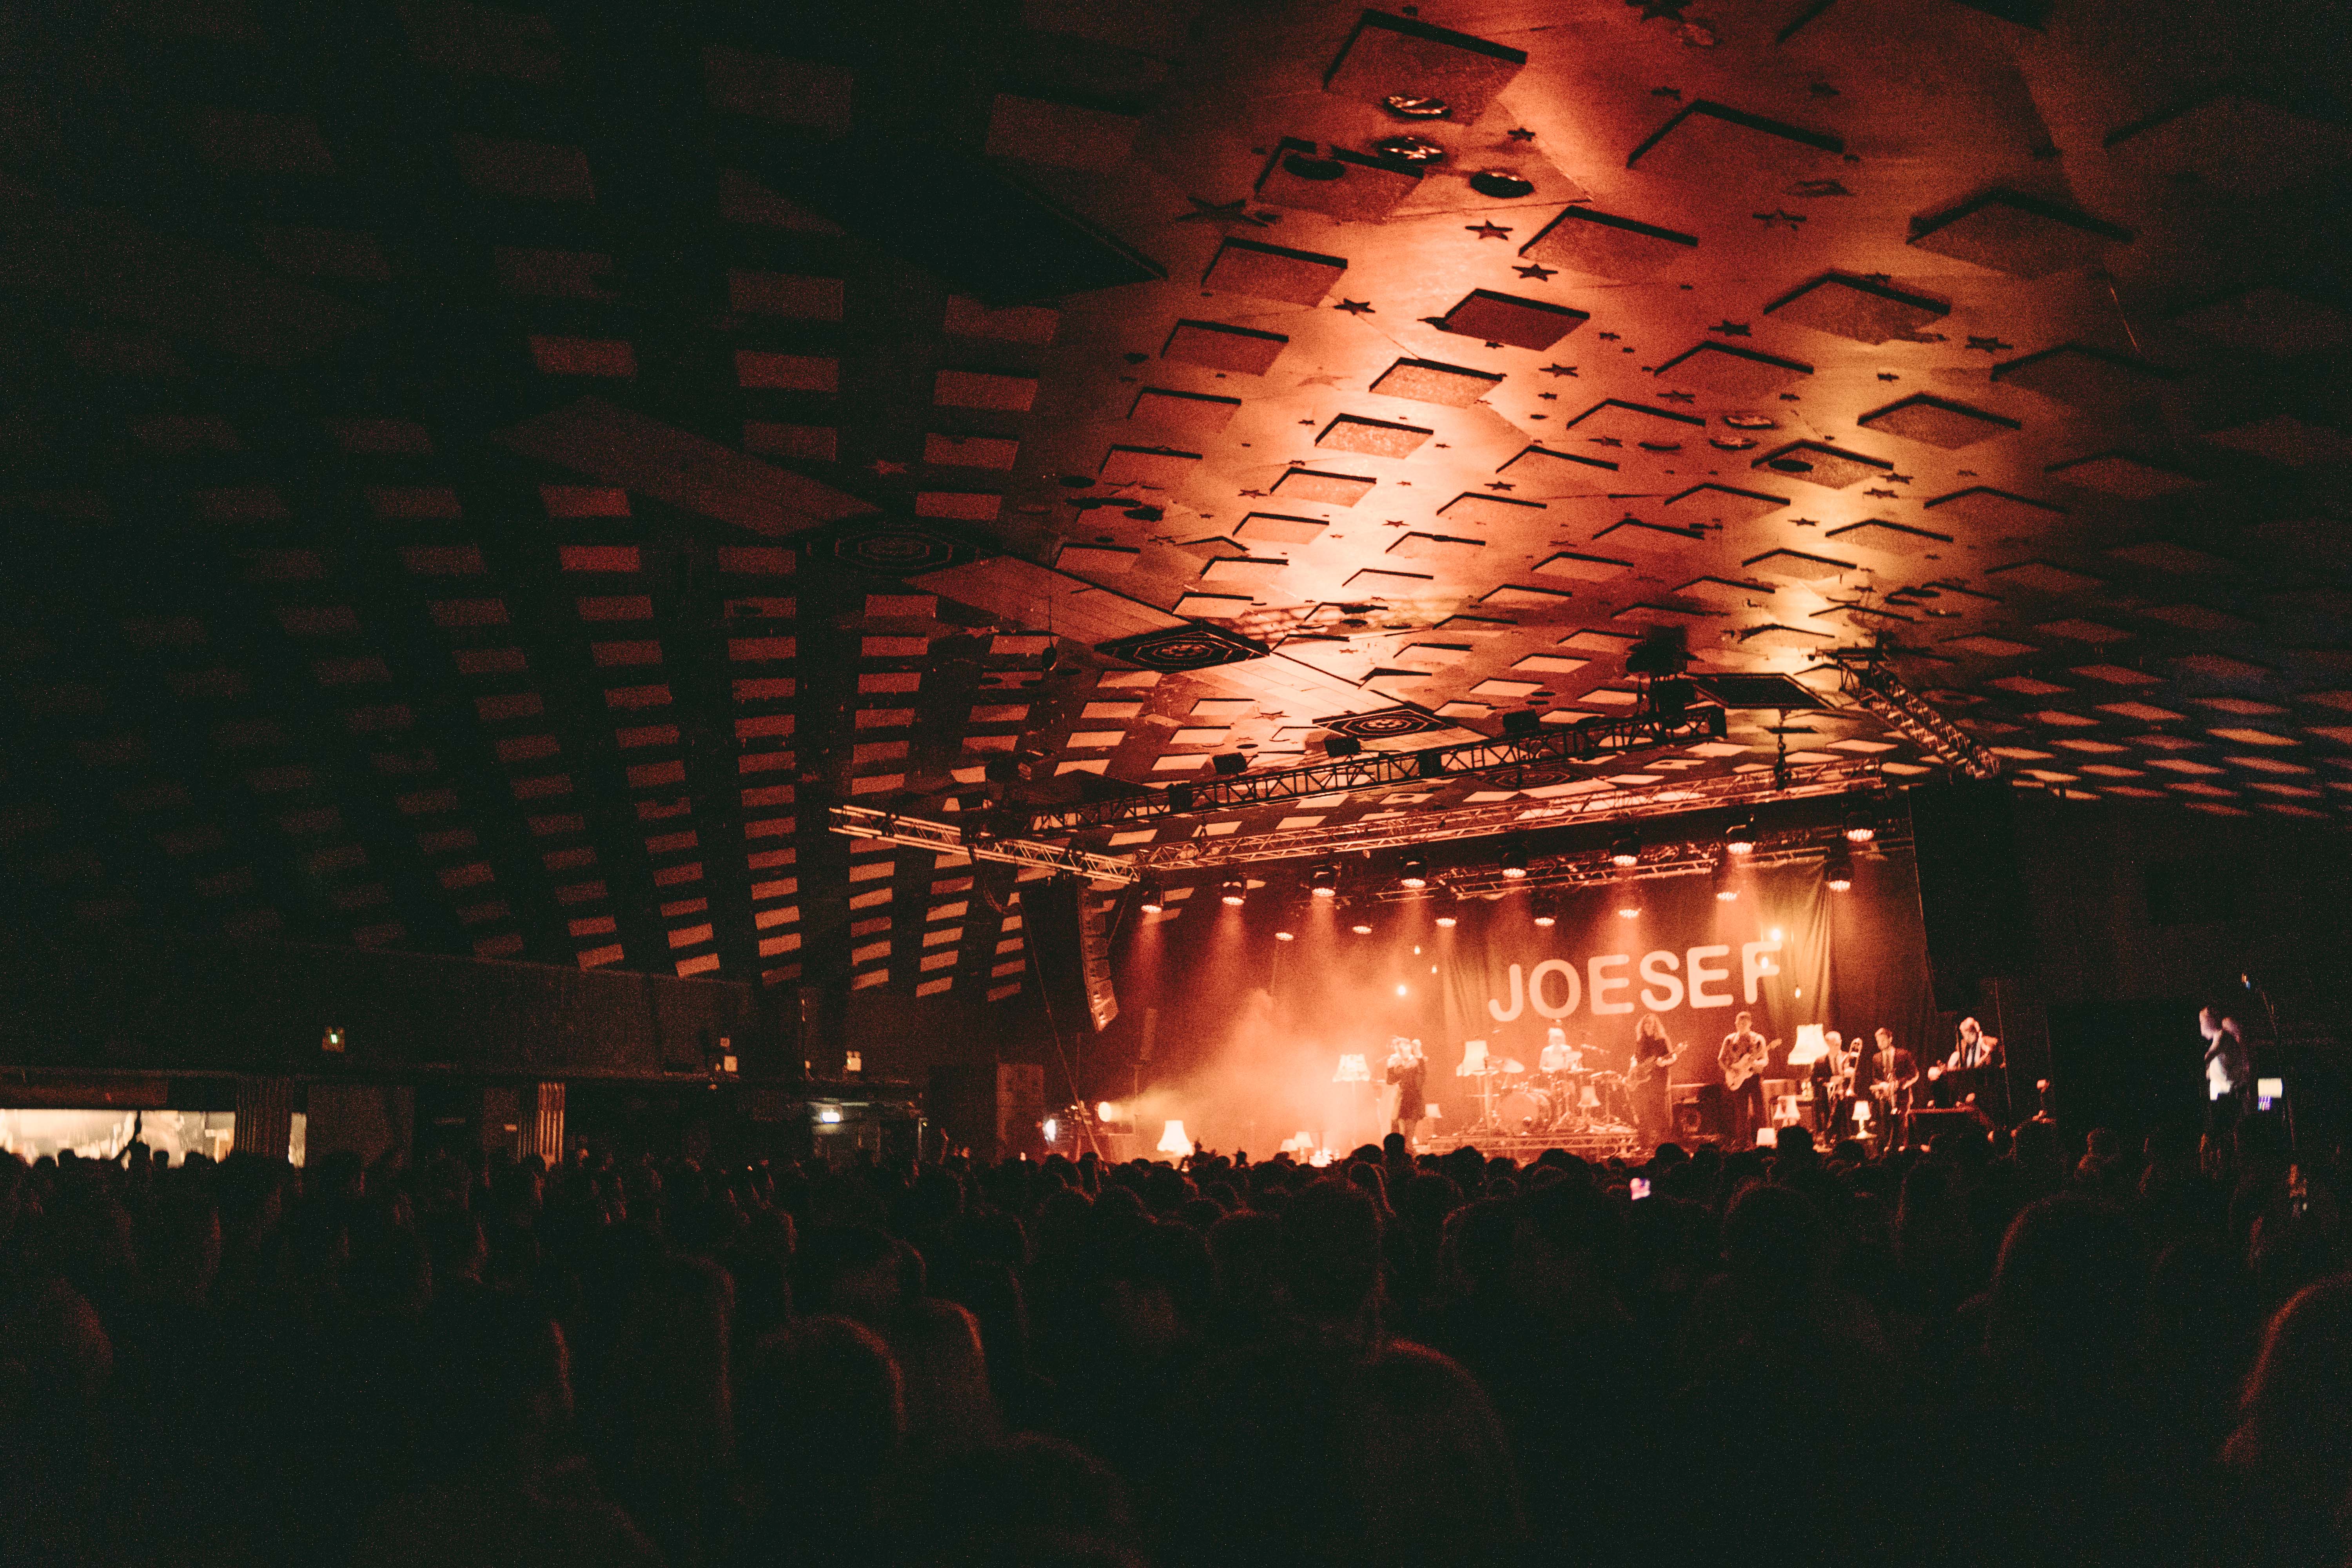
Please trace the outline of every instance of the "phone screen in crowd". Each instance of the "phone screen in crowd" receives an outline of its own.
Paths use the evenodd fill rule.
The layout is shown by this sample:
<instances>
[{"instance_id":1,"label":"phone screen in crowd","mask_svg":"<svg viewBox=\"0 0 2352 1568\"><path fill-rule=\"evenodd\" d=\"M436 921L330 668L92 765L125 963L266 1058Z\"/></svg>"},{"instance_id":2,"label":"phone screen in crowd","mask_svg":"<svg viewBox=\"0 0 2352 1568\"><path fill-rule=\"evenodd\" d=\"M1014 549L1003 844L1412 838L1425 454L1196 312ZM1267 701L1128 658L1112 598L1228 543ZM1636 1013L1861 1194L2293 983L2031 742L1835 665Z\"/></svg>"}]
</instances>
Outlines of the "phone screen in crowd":
<instances>
[{"instance_id":1,"label":"phone screen in crowd","mask_svg":"<svg viewBox=\"0 0 2352 1568\"><path fill-rule=\"evenodd\" d=\"M1647 1198L1651 1193L1651 1184L1648 1179L1639 1176L1631 1178L1631 1199L1639 1200Z\"/></svg>"}]
</instances>

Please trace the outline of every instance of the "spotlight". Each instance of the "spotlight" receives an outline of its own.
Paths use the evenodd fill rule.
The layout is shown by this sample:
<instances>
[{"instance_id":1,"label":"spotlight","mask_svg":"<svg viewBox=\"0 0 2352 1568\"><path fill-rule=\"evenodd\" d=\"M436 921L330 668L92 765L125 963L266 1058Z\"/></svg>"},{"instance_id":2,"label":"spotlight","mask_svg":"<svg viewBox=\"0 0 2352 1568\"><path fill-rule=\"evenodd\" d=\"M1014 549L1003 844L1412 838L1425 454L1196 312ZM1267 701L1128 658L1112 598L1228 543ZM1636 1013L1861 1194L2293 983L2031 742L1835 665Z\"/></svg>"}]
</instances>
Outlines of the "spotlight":
<instances>
[{"instance_id":1,"label":"spotlight","mask_svg":"<svg viewBox=\"0 0 2352 1568\"><path fill-rule=\"evenodd\" d=\"M1849 843L1866 844L1874 840L1877 829L1874 819L1867 810L1858 809L1848 814L1844 819L1843 837Z\"/></svg>"},{"instance_id":2,"label":"spotlight","mask_svg":"<svg viewBox=\"0 0 2352 1568\"><path fill-rule=\"evenodd\" d=\"M1239 774L1246 770L1249 761L1247 756L1239 752L1215 754L1212 759L1213 773L1223 777Z\"/></svg>"},{"instance_id":3,"label":"spotlight","mask_svg":"<svg viewBox=\"0 0 2352 1568\"><path fill-rule=\"evenodd\" d=\"M1410 889L1419 889L1427 887L1427 871L1426 861L1422 856L1407 856L1402 864L1400 875L1400 885Z\"/></svg>"},{"instance_id":4,"label":"spotlight","mask_svg":"<svg viewBox=\"0 0 2352 1568\"><path fill-rule=\"evenodd\" d=\"M1528 874L1528 857L1524 847L1515 846L1505 850L1501 857L1500 873L1506 879L1517 880L1524 879Z\"/></svg>"},{"instance_id":5,"label":"spotlight","mask_svg":"<svg viewBox=\"0 0 2352 1568\"><path fill-rule=\"evenodd\" d=\"M1824 881L1831 889L1843 892L1853 886L1853 872L1851 854L1843 843L1832 844L1825 858L1823 868Z\"/></svg>"},{"instance_id":6,"label":"spotlight","mask_svg":"<svg viewBox=\"0 0 2352 1568\"><path fill-rule=\"evenodd\" d=\"M1338 877L1337 868L1326 866L1315 868L1309 875L1309 890L1312 896L1318 899L1330 899L1336 896Z\"/></svg>"},{"instance_id":7,"label":"spotlight","mask_svg":"<svg viewBox=\"0 0 2352 1568\"><path fill-rule=\"evenodd\" d=\"M1628 835L1616 839L1611 847L1610 858L1612 864L1620 868L1630 868L1639 864L1642 847L1638 837Z\"/></svg>"},{"instance_id":8,"label":"spotlight","mask_svg":"<svg viewBox=\"0 0 2352 1568\"><path fill-rule=\"evenodd\" d=\"M1753 819L1742 819L1727 829L1724 841L1725 848L1733 855L1745 856L1751 853L1757 846L1757 830Z\"/></svg>"},{"instance_id":9,"label":"spotlight","mask_svg":"<svg viewBox=\"0 0 2352 1568\"><path fill-rule=\"evenodd\" d=\"M1293 933L1286 930L1275 931L1275 938L1277 942L1287 942L1294 941Z\"/></svg>"},{"instance_id":10,"label":"spotlight","mask_svg":"<svg viewBox=\"0 0 2352 1568\"><path fill-rule=\"evenodd\" d=\"M1439 904L1433 921L1438 927L1450 929L1457 926L1459 900L1457 896L1448 896Z\"/></svg>"},{"instance_id":11,"label":"spotlight","mask_svg":"<svg viewBox=\"0 0 2352 1568\"><path fill-rule=\"evenodd\" d=\"M1633 896L1630 891L1622 895L1616 912L1621 918L1629 919L1638 918L1642 911L1640 905L1633 900Z\"/></svg>"},{"instance_id":12,"label":"spotlight","mask_svg":"<svg viewBox=\"0 0 2352 1568\"><path fill-rule=\"evenodd\" d=\"M1370 924L1360 921L1351 925L1351 930L1354 933L1361 935L1370 934L1373 929Z\"/></svg>"},{"instance_id":13,"label":"spotlight","mask_svg":"<svg viewBox=\"0 0 2352 1568\"><path fill-rule=\"evenodd\" d=\"M1239 879L1228 879L1223 882L1221 889L1221 901L1228 907L1240 907L1245 902L1246 891L1244 882Z\"/></svg>"},{"instance_id":14,"label":"spotlight","mask_svg":"<svg viewBox=\"0 0 2352 1568\"><path fill-rule=\"evenodd\" d=\"M1112 1123L1125 1120L1122 1109L1115 1102L1106 1100L1097 1103L1096 1110L1098 1121L1104 1123Z\"/></svg>"},{"instance_id":15,"label":"spotlight","mask_svg":"<svg viewBox=\"0 0 2352 1568\"><path fill-rule=\"evenodd\" d=\"M1517 738L1536 732L1540 721L1540 714L1531 710L1514 710L1506 711L1501 718L1501 730L1506 738Z\"/></svg>"},{"instance_id":16,"label":"spotlight","mask_svg":"<svg viewBox=\"0 0 2352 1568\"><path fill-rule=\"evenodd\" d=\"M1733 879L1733 865L1728 854L1717 856L1714 863L1713 877L1715 897L1720 901L1727 902L1735 901L1738 896L1738 889Z\"/></svg>"},{"instance_id":17,"label":"spotlight","mask_svg":"<svg viewBox=\"0 0 2352 1568\"><path fill-rule=\"evenodd\" d=\"M1145 882L1142 887L1139 907L1142 911L1149 914L1157 914L1162 911L1165 906L1164 892L1156 882Z\"/></svg>"},{"instance_id":18,"label":"spotlight","mask_svg":"<svg viewBox=\"0 0 2352 1568\"><path fill-rule=\"evenodd\" d=\"M1359 754L1362 750L1362 742L1357 737L1341 734L1329 734L1326 736L1324 748L1327 757L1349 757Z\"/></svg>"},{"instance_id":19,"label":"spotlight","mask_svg":"<svg viewBox=\"0 0 2352 1568\"><path fill-rule=\"evenodd\" d=\"M1557 924L1557 916L1549 905L1539 905L1532 919L1532 923L1539 928L1550 929Z\"/></svg>"},{"instance_id":20,"label":"spotlight","mask_svg":"<svg viewBox=\"0 0 2352 1568\"><path fill-rule=\"evenodd\" d=\"M1446 771L1444 754L1437 750L1424 750L1416 754L1415 771L1418 776L1424 779L1433 779L1444 776Z\"/></svg>"}]
</instances>

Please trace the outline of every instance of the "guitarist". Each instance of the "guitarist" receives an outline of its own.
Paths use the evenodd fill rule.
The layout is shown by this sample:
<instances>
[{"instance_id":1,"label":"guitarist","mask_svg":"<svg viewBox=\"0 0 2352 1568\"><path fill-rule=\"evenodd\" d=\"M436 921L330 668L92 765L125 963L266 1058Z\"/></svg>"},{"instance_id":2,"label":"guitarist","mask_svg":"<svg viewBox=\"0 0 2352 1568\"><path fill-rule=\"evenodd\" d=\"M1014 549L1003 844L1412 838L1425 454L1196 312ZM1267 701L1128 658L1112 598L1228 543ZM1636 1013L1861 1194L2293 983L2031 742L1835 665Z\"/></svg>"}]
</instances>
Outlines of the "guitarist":
<instances>
[{"instance_id":1,"label":"guitarist","mask_svg":"<svg viewBox=\"0 0 2352 1568\"><path fill-rule=\"evenodd\" d=\"M1672 1044L1660 1019L1654 1014L1644 1014L1638 1023L1625 1081L1641 1142L1652 1149L1673 1138L1670 1086L1671 1069L1685 1047Z\"/></svg>"},{"instance_id":2,"label":"guitarist","mask_svg":"<svg viewBox=\"0 0 2352 1568\"><path fill-rule=\"evenodd\" d=\"M1733 1032L1725 1037L1718 1049L1718 1066L1722 1070L1727 1096L1727 1112L1734 1149L1751 1146L1766 1119L1760 1078L1771 1049L1764 1037L1753 1030L1751 1015L1744 1011L1735 1015Z\"/></svg>"}]
</instances>

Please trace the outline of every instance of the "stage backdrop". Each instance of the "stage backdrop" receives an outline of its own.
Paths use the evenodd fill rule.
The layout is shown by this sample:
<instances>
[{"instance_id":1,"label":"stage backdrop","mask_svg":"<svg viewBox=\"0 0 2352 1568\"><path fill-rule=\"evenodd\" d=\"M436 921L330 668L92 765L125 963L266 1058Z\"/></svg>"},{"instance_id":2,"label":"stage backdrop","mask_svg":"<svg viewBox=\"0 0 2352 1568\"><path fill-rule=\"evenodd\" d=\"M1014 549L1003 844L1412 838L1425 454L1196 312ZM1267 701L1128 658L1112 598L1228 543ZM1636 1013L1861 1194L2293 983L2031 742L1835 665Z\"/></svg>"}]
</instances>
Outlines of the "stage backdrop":
<instances>
[{"instance_id":1,"label":"stage backdrop","mask_svg":"<svg viewBox=\"0 0 2352 1568\"><path fill-rule=\"evenodd\" d=\"M1392 1035L1420 1037L1429 1057L1428 1097L1443 1108L1433 1131L1476 1117L1475 1082L1456 1076L1468 1040L1486 1040L1489 1056L1534 1066L1552 1025L1612 1070L1625 1068L1637 1020L1655 1012L1672 1040L1687 1045L1672 1081L1720 1082L1716 1048L1743 1010L1765 1037L1793 1044L1798 1026L1817 1023L1852 1038L1885 1025L1913 1052L1944 1048L1925 1037L1934 1017L1916 875L1907 850L1857 859L1853 889L1832 893L1811 865L1738 873L1737 900L1720 900L1706 876L1664 877L1629 885L1549 892L1557 923L1537 927L1528 894L1462 904L1456 927L1438 928L1430 901L1306 900L1286 887L1297 873L1286 866L1239 910L1219 904L1212 886L1183 901L1178 918L1129 916L1118 941L1118 1022L1090 1044L1085 1079L1126 1105L1152 1140L1171 1117L1215 1147L1263 1153L1302 1131L1338 1149L1381 1131L1374 1089L1334 1081L1342 1058L1358 1054L1379 1079Z\"/></svg>"}]
</instances>

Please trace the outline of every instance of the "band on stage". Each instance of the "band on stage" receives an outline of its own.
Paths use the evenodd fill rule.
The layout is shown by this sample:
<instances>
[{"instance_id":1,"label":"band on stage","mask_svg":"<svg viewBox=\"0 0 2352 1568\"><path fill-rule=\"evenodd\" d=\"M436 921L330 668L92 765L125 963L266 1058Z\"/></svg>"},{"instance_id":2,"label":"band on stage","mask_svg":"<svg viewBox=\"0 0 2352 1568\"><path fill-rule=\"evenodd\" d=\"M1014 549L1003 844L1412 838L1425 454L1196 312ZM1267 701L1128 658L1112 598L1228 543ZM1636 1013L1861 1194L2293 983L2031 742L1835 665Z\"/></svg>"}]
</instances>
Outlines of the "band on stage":
<instances>
[{"instance_id":1,"label":"band on stage","mask_svg":"<svg viewBox=\"0 0 2352 1568\"><path fill-rule=\"evenodd\" d=\"M1923 1059L1882 1025L1867 1039L1817 1026L1800 1031L1796 1047L1757 1031L1751 1013L1741 1011L1714 1049L1723 1100L1709 1115L1704 1087L1682 1098L1701 1103L1691 1126L1677 1125L1675 1068L1693 1043L1675 1041L1656 1013L1642 1015L1625 1053L1571 1039L1560 1026L1551 1025L1532 1066L1491 1048L1487 1040L1466 1040L1456 1073L1475 1100L1475 1119L1448 1131L1465 1136L1624 1135L1642 1147L1711 1131L1736 1147L1753 1144L1768 1128L1800 1124L1826 1142L1853 1137L1874 1148L1893 1148L1910 1142L1918 1113L1932 1107L1973 1109L1997 1121L2007 1119L2006 1063L2000 1041L1971 1016L1961 1019L1949 1051ZM1412 1140L1435 1107L1427 1103L1429 1061L1420 1040L1399 1037L1392 1040L1382 1081L1393 1093L1387 1130Z\"/></svg>"}]
</instances>

